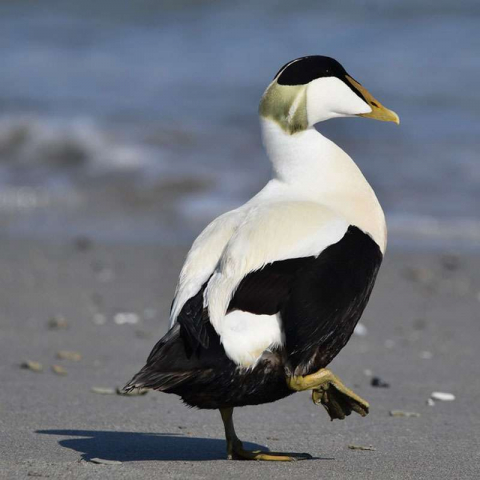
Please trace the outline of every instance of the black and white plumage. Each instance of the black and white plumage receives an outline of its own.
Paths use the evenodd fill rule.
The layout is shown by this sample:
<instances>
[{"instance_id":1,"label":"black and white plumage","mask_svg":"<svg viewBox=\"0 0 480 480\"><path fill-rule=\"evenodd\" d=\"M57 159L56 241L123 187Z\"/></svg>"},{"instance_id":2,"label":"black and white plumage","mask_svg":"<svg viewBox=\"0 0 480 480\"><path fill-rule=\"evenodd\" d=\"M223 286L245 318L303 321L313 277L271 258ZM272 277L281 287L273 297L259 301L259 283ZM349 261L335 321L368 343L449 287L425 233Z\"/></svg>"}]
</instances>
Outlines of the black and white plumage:
<instances>
[{"instance_id":1,"label":"black and white plumage","mask_svg":"<svg viewBox=\"0 0 480 480\"><path fill-rule=\"evenodd\" d=\"M314 56L298 59L284 66L267 89L259 106L264 145L273 166L273 178L257 195L244 205L217 218L196 239L182 268L171 312L171 329L154 347L145 365L125 388L149 388L180 395L187 404L201 408L227 408L271 402L293 393L286 381L288 377L309 375L327 366L348 341L369 299L386 246L386 226L383 212L373 190L351 158L340 148L316 131L314 124L330 118L346 116L364 116L398 123L398 117L379 103L334 60L327 57Z\"/></svg>"}]
</instances>

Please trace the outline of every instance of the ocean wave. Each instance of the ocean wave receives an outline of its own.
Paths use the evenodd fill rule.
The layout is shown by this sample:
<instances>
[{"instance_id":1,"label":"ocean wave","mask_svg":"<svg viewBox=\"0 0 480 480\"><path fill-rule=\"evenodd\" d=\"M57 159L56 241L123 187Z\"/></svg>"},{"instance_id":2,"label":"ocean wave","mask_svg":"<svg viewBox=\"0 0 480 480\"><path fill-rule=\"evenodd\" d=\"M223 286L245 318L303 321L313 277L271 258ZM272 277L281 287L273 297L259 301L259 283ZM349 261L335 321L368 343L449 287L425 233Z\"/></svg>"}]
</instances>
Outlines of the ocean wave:
<instances>
[{"instance_id":1,"label":"ocean wave","mask_svg":"<svg viewBox=\"0 0 480 480\"><path fill-rule=\"evenodd\" d=\"M430 248L434 247L456 249L480 249L480 220L475 218L465 217L455 217L441 218L425 215L399 214L387 214L388 232L390 246L395 247L423 248L426 247Z\"/></svg>"},{"instance_id":2,"label":"ocean wave","mask_svg":"<svg viewBox=\"0 0 480 480\"><path fill-rule=\"evenodd\" d=\"M90 118L76 118L64 119L30 115L11 115L0 117L0 165L22 168L48 167L53 169L60 168L75 168L82 167L100 170L138 170L159 160L158 150L154 153L143 145L125 142L116 132L103 128Z\"/></svg>"}]
</instances>

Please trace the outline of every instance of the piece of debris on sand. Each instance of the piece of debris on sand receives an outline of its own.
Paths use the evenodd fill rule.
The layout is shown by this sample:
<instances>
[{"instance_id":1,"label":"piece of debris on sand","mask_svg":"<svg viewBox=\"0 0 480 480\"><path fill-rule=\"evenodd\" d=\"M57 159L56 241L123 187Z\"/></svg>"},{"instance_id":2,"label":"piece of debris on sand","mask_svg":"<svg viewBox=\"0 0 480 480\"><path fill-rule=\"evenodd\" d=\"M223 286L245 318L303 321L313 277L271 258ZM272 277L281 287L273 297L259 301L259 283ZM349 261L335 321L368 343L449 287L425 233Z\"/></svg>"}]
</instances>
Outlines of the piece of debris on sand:
<instances>
[{"instance_id":1,"label":"piece of debris on sand","mask_svg":"<svg viewBox=\"0 0 480 480\"><path fill-rule=\"evenodd\" d=\"M373 445L368 446L364 446L351 444L352 445L348 445L348 449L355 450L371 451L375 451L377 449L372 446Z\"/></svg>"},{"instance_id":2,"label":"piece of debris on sand","mask_svg":"<svg viewBox=\"0 0 480 480\"><path fill-rule=\"evenodd\" d=\"M92 387L91 390L91 392L98 394L105 395L114 395L116 394L116 390L112 388L104 387Z\"/></svg>"},{"instance_id":3,"label":"piece of debris on sand","mask_svg":"<svg viewBox=\"0 0 480 480\"><path fill-rule=\"evenodd\" d=\"M43 371L43 366L41 363L33 361L25 361L20 364L21 369L26 369L38 373Z\"/></svg>"},{"instance_id":4,"label":"piece of debris on sand","mask_svg":"<svg viewBox=\"0 0 480 480\"><path fill-rule=\"evenodd\" d=\"M62 376L67 375L67 371L63 366L59 365L53 365L52 364L51 369L55 374L60 375Z\"/></svg>"},{"instance_id":5,"label":"piece of debris on sand","mask_svg":"<svg viewBox=\"0 0 480 480\"><path fill-rule=\"evenodd\" d=\"M74 351L62 350L57 352L56 356L58 359L76 361L80 361L82 357L80 353Z\"/></svg>"},{"instance_id":6,"label":"piece of debris on sand","mask_svg":"<svg viewBox=\"0 0 480 480\"><path fill-rule=\"evenodd\" d=\"M390 416L395 417L420 417L420 414L415 412L411 412L400 410L391 410L389 413Z\"/></svg>"}]
</instances>

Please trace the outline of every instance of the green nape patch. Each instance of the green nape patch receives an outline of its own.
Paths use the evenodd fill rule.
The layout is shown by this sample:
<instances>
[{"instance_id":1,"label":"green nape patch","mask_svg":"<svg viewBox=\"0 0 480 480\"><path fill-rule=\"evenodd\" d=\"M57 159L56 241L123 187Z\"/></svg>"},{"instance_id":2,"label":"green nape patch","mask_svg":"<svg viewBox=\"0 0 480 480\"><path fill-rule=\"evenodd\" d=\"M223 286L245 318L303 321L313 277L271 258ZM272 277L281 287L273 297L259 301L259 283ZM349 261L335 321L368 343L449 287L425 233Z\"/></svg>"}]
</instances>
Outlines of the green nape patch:
<instances>
[{"instance_id":1,"label":"green nape patch","mask_svg":"<svg viewBox=\"0 0 480 480\"><path fill-rule=\"evenodd\" d=\"M277 122L284 131L291 134L307 129L308 125L306 99L307 85L299 85L291 86L283 85L273 82L269 87L263 96L259 108L259 113L262 117L271 119Z\"/></svg>"}]
</instances>

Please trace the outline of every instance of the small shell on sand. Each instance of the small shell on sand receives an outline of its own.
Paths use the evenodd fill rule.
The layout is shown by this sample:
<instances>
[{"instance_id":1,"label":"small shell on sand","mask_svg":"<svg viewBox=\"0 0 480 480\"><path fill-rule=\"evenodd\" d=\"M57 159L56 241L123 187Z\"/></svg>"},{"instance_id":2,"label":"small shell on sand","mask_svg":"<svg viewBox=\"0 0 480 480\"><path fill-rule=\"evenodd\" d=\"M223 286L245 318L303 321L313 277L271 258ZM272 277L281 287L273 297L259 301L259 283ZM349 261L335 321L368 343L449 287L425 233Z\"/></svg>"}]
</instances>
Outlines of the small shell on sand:
<instances>
[{"instance_id":1,"label":"small shell on sand","mask_svg":"<svg viewBox=\"0 0 480 480\"><path fill-rule=\"evenodd\" d=\"M441 392L433 392L430 397L431 399L441 401L454 401L455 399L455 395L451 393Z\"/></svg>"}]
</instances>

